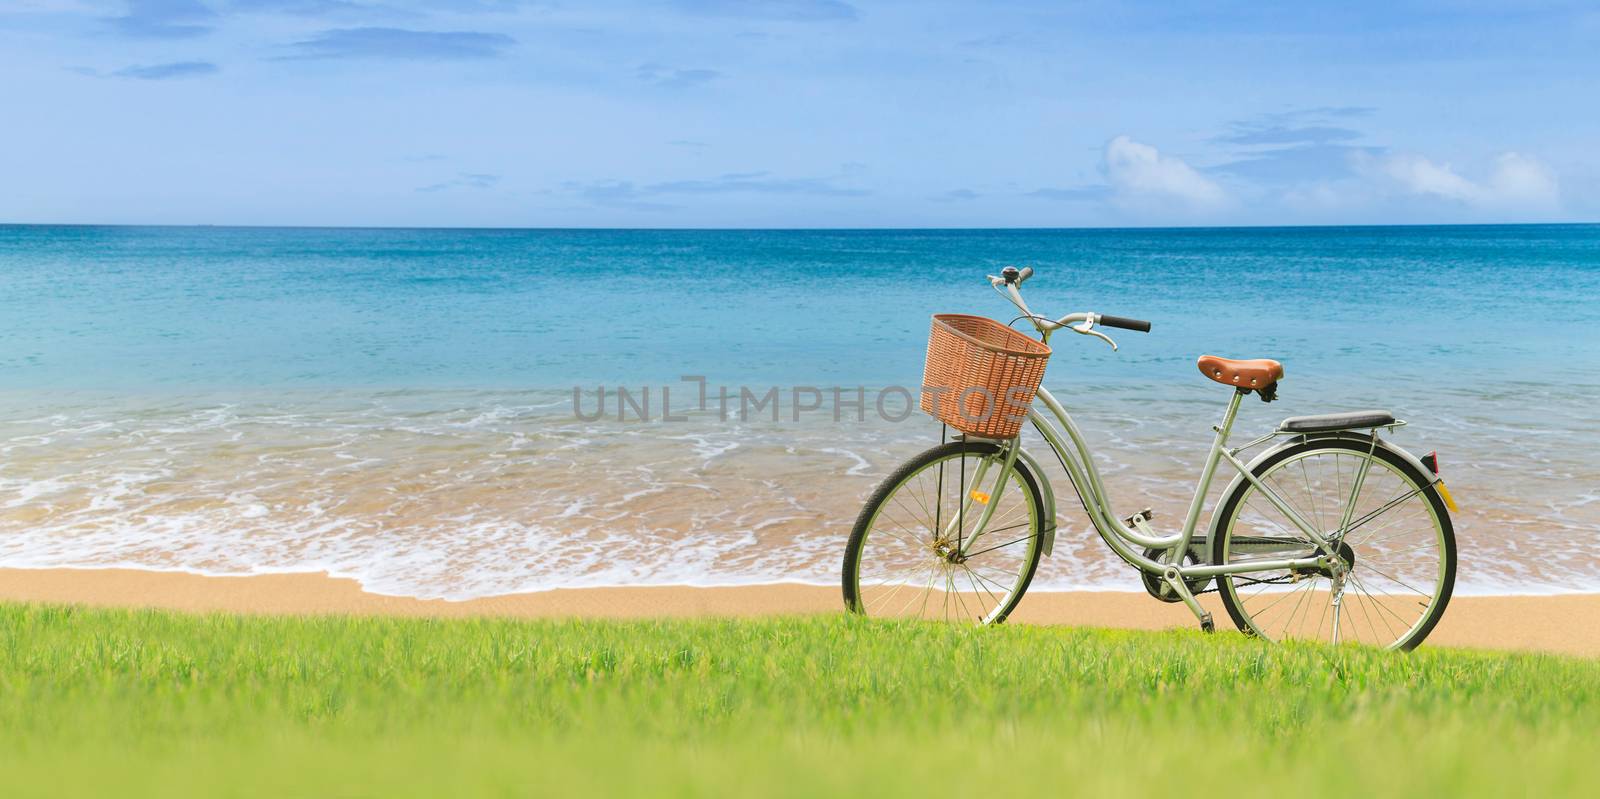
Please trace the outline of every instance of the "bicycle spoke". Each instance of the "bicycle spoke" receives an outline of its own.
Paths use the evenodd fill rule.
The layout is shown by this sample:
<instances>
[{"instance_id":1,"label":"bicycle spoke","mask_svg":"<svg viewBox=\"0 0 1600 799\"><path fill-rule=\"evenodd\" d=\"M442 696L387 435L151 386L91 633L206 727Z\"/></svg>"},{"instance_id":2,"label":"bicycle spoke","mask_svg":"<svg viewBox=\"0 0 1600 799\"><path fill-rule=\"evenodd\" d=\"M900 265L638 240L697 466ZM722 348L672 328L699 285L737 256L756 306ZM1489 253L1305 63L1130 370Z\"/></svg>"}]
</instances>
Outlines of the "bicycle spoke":
<instances>
[{"instance_id":1,"label":"bicycle spoke","mask_svg":"<svg viewBox=\"0 0 1600 799\"><path fill-rule=\"evenodd\" d=\"M1342 510L1340 504L1344 495L1343 454L1337 452L1333 454L1334 461L1335 483L1335 493L1333 499L1334 510L1336 514Z\"/></svg>"},{"instance_id":2,"label":"bicycle spoke","mask_svg":"<svg viewBox=\"0 0 1600 799\"><path fill-rule=\"evenodd\" d=\"M938 562L936 561L930 566L929 575L925 589L922 595L922 602L919 609L918 618L922 618L926 617L928 598L932 595L934 580L938 573ZM905 609L902 609L899 615L903 614Z\"/></svg>"},{"instance_id":3,"label":"bicycle spoke","mask_svg":"<svg viewBox=\"0 0 1600 799\"><path fill-rule=\"evenodd\" d=\"M1383 618L1383 613L1387 613L1392 618L1401 623L1402 627L1402 634L1411 627L1412 623L1407 621L1396 612L1381 601L1366 588L1365 582L1357 578L1353 578L1365 594L1369 597L1380 612L1379 619ZM1385 620L1385 626L1391 635L1395 634L1393 629Z\"/></svg>"},{"instance_id":4,"label":"bicycle spoke","mask_svg":"<svg viewBox=\"0 0 1600 799\"><path fill-rule=\"evenodd\" d=\"M1431 599L1432 594L1417 589L1368 563L1363 564L1378 574L1408 590L1413 592L1425 598Z\"/></svg>"},{"instance_id":5,"label":"bicycle spoke","mask_svg":"<svg viewBox=\"0 0 1600 799\"><path fill-rule=\"evenodd\" d=\"M1247 597L1245 597L1246 600L1256 598L1280 583L1266 581L1262 581L1259 587ZM1288 577L1288 572L1284 572L1284 576Z\"/></svg>"},{"instance_id":6,"label":"bicycle spoke","mask_svg":"<svg viewBox=\"0 0 1600 799\"><path fill-rule=\"evenodd\" d=\"M1243 503L1246 507L1254 509L1260 520L1265 522L1271 529L1270 533L1280 537L1290 538L1312 545L1312 543L1302 530L1292 524L1284 525L1271 518L1269 514L1254 503L1260 494L1252 488ZM1270 514L1283 515L1262 496L1261 502L1266 502L1271 510Z\"/></svg>"},{"instance_id":7,"label":"bicycle spoke","mask_svg":"<svg viewBox=\"0 0 1600 799\"><path fill-rule=\"evenodd\" d=\"M920 522L926 526L929 520L925 518L919 519L914 512L904 506L904 504L900 501L898 493L892 497L893 503L902 510L911 515L913 522ZM935 529L935 535L938 533Z\"/></svg>"},{"instance_id":8,"label":"bicycle spoke","mask_svg":"<svg viewBox=\"0 0 1600 799\"><path fill-rule=\"evenodd\" d=\"M1377 539L1368 538L1358 542L1350 542L1354 546L1358 545L1364 547L1369 547L1374 545L1396 540L1411 535L1419 534L1420 531L1413 529L1405 529L1392 535ZM1430 535L1428 539L1433 540L1433 536ZM1421 516L1417 520L1423 520Z\"/></svg>"},{"instance_id":9,"label":"bicycle spoke","mask_svg":"<svg viewBox=\"0 0 1600 799\"><path fill-rule=\"evenodd\" d=\"M1438 541L1428 540L1399 549L1385 550L1381 552L1364 552L1360 558L1361 562L1369 564L1375 563L1392 566L1396 556L1427 550L1436 553L1438 548ZM1411 558L1411 562L1416 562L1416 558ZM1438 559L1435 554L1434 559Z\"/></svg>"},{"instance_id":10,"label":"bicycle spoke","mask_svg":"<svg viewBox=\"0 0 1600 799\"><path fill-rule=\"evenodd\" d=\"M864 586L865 589L877 589L894 583L904 585L904 581L896 580L897 576L908 576L919 575L927 565L923 564L921 565L913 565L900 572L894 572L873 584L868 586Z\"/></svg>"},{"instance_id":11,"label":"bicycle spoke","mask_svg":"<svg viewBox=\"0 0 1600 799\"><path fill-rule=\"evenodd\" d=\"M979 579L990 585L993 585L1000 590L1007 593L1011 592L1010 588L999 583L990 577L983 574L975 569L969 568L968 570Z\"/></svg>"},{"instance_id":12,"label":"bicycle spoke","mask_svg":"<svg viewBox=\"0 0 1600 799\"><path fill-rule=\"evenodd\" d=\"M929 545L907 537L899 532L888 528L876 527L870 532L875 533L881 533L914 549L925 549Z\"/></svg>"},{"instance_id":13,"label":"bicycle spoke","mask_svg":"<svg viewBox=\"0 0 1600 799\"><path fill-rule=\"evenodd\" d=\"M1434 525L1431 514L1424 508L1416 508L1409 513L1396 516L1379 527L1374 529L1371 534L1360 541L1350 542L1352 546L1363 546L1388 540L1401 535L1418 532L1413 523L1424 524L1431 530ZM1381 535L1395 532L1395 536L1387 535Z\"/></svg>"},{"instance_id":14,"label":"bicycle spoke","mask_svg":"<svg viewBox=\"0 0 1600 799\"><path fill-rule=\"evenodd\" d=\"M1281 629L1283 637L1287 637L1295 619L1298 615L1306 600L1313 593L1314 579L1308 579L1303 582L1304 589L1296 589L1295 593L1298 597L1291 607L1288 615Z\"/></svg>"},{"instance_id":15,"label":"bicycle spoke","mask_svg":"<svg viewBox=\"0 0 1600 799\"><path fill-rule=\"evenodd\" d=\"M1026 521L1015 524L1009 523L1018 516L1018 512L1012 512L1004 519L991 520L990 525L979 531L975 523L972 531L966 536L969 546L979 538L989 536L997 532L1002 532L1031 524ZM1002 525L997 527L993 525Z\"/></svg>"},{"instance_id":16,"label":"bicycle spoke","mask_svg":"<svg viewBox=\"0 0 1600 799\"><path fill-rule=\"evenodd\" d=\"M1408 628L1413 623L1408 621L1388 604L1377 598L1381 596L1391 596L1389 595L1374 595L1375 603L1380 609L1388 614ZM1367 581L1358 578L1364 587Z\"/></svg>"},{"instance_id":17,"label":"bicycle spoke","mask_svg":"<svg viewBox=\"0 0 1600 799\"><path fill-rule=\"evenodd\" d=\"M926 534L930 543L932 539L932 531L924 524L919 524L913 519L909 524L904 520L891 508L886 508L878 514L877 522L892 522L894 528L908 536L912 541L919 541ZM879 526L874 529L884 529Z\"/></svg>"},{"instance_id":18,"label":"bicycle spoke","mask_svg":"<svg viewBox=\"0 0 1600 799\"><path fill-rule=\"evenodd\" d=\"M1029 541L1037 536L1031 533L1028 535L1009 542L991 547L972 553L965 555L968 559L1015 544ZM1019 525L1014 525L1013 528L1018 527L1025 526L1026 523Z\"/></svg>"},{"instance_id":19,"label":"bicycle spoke","mask_svg":"<svg viewBox=\"0 0 1600 799\"><path fill-rule=\"evenodd\" d=\"M906 586L915 584L915 579L908 581L895 581L895 587L884 593L879 590L888 586L893 577L881 581L876 585L870 587L879 595L875 598L870 598L863 593L863 603L869 607L875 603L886 604ZM904 572L905 576L914 578L922 574L929 568L930 564L926 562L910 567Z\"/></svg>"},{"instance_id":20,"label":"bicycle spoke","mask_svg":"<svg viewBox=\"0 0 1600 799\"><path fill-rule=\"evenodd\" d=\"M981 621L984 616L973 617L971 612L967 607L959 586L958 576L955 569L951 569L951 582L960 611L964 617L977 621Z\"/></svg>"},{"instance_id":21,"label":"bicycle spoke","mask_svg":"<svg viewBox=\"0 0 1600 799\"><path fill-rule=\"evenodd\" d=\"M988 595L997 607L1002 603L1001 597L996 596L988 589L987 585L977 582L977 576L971 569L964 564L961 564L962 568L967 572L969 581L973 583L975 590L980 590Z\"/></svg>"},{"instance_id":22,"label":"bicycle spoke","mask_svg":"<svg viewBox=\"0 0 1600 799\"><path fill-rule=\"evenodd\" d=\"M1322 627L1327 618L1327 615L1332 605L1331 599L1332 593L1332 586L1330 580L1330 598L1328 602L1322 604L1322 612L1319 616L1318 624L1314 638L1320 641L1322 634Z\"/></svg>"},{"instance_id":23,"label":"bicycle spoke","mask_svg":"<svg viewBox=\"0 0 1600 799\"><path fill-rule=\"evenodd\" d=\"M1299 461L1302 480L1308 501L1312 504L1315 522L1319 530L1325 530L1326 526L1323 520L1321 505L1316 500L1316 495L1312 490L1305 458Z\"/></svg>"},{"instance_id":24,"label":"bicycle spoke","mask_svg":"<svg viewBox=\"0 0 1600 799\"><path fill-rule=\"evenodd\" d=\"M944 570L948 607L947 605L946 622L953 618L958 619L964 614L958 585L955 579L955 570L947 565Z\"/></svg>"},{"instance_id":25,"label":"bicycle spoke","mask_svg":"<svg viewBox=\"0 0 1600 799\"><path fill-rule=\"evenodd\" d=\"M926 472L919 474L911 485L914 485L916 498L926 517L934 522L934 527L937 527L937 514L933 506L929 501L927 486ZM937 502L938 498L936 495L933 501Z\"/></svg>"},{"instance_id":26,"label":"bicycle spoke","mask_svg":"<svg viewBox=\"0 0 1600 799\"><path fill-rule=\"evenodd\" d=\"M1309 516L1297 503L1291 502L1289 497L1285 496L1280 486L1278 486L1275 478L1271 480L1264 480L1262 483L1272 490L1284 504L1303 520L1309 521ZM1291 522L1289 526L1303 536L1305 532ZM1266 499L1269 505L1271 504L1270 499Z\"/></svg>"},{"instance_id":27,"label":"bicycle spoke","mask_svg":"<svg viewBox=\"0 0 1600 799\"><path fill-rule=\"evenodd\" d=\"M1283 602L1287 598L1292 596L1298 592L1303 584L1296 584L1295 588L1283 593L1280 597L1265 607L1257 611L1255 615L1263 615L1273 607Z\"/></svg>"},{"instance_id":28,"label":"bicycle spoke","mask_svg":"<svg viewBox=\"0 0 1600 799\"><path fill-rule=\"evenodd\" d=\"M1344 531L1346 537L1357 529L1388 510L1388 509L1422 493L1426 487L1411 489L1405 493L1394 498L1383 504L1378 508L1369 512L1359 519L1352 521L1348 528Z\"/></svg>"},{"instance_id":29,"label":"bicycle spoke","mask_svg":"<svg viewBox=\"0 0 1600 799\"><path fill-rule=\"evenodd\" d=\"M1377 601L1365 589L1358 580L1352 578L1351 583L1365 599L1361 604L1363 616L1367 619L1368 626L1373 635L1375 640L1378 635L1377 627L1370 612L1366 606ZM1393 637L1393 631L1389 628L1389 634ZM1381 614L1378 618L1382 620ZM1387 622L1384 626L1388 627Z\"/></svg>"},{"instance_id":30,"label":"bicycle spoke","mask_svg":"<svg viewBox=\"0 0 1600 799\"><path fill-rule=\"evenodd\" d=\"M886 605L908 584L903 582L897 584L894 589L891 590L888 595L882 598L882 603ZM866 604L870 607L870 601Z\"/></svg>"}]
</instances>

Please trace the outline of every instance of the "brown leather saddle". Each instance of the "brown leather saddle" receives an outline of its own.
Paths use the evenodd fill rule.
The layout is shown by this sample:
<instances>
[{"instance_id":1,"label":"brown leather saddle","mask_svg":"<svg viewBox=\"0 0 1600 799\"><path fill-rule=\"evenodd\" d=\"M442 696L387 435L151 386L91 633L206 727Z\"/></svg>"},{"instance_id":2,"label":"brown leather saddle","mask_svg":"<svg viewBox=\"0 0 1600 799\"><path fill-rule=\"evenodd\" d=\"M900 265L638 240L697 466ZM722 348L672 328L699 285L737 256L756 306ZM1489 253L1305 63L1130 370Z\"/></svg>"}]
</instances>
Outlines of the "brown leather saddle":
<instances>
[{"instance_id":1,"label":"brown leather saddle","mask_svg":"<svg viewBox=\"0 0 1600 799\"><path fill-rule=\"evenodd\" d=\"M1241 391L1257 391L1266 402L1276 398L1276 383L1284 377L1284 367L1277 361L1269 359L1231 359L1205 354L1199 358L1197 364L1202 374L1216 382L1231 386Z\"/></svg>"}]
</instances>

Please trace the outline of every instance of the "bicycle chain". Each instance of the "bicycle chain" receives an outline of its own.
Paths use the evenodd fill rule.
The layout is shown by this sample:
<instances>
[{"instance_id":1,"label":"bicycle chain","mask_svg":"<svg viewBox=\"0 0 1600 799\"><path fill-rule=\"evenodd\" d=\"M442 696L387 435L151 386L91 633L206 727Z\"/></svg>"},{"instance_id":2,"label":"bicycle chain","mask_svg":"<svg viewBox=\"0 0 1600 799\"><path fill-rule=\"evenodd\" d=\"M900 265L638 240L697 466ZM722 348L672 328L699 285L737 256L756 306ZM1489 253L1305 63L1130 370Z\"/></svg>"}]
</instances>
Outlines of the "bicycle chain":
<instances>
[{"instance_id":1,"label":"bicycle chain","mask_svg":"<svg viewBox=\"0 0 1600 799\"><path fill-rule=\"evenodd\" d=\"M1274 578L1265 580L1250 578L1235 578L1237 581L1248 580L1235 587L1241 587L1259 584L1288 584L1296 581L1291 577L1286 576L1284 577ZM1220 591L1219 587L1210 587L1201 590L1192 592L1196 596ZM1214 586L1216 581L1213 581Z\"/></svg>"}]
</instances>

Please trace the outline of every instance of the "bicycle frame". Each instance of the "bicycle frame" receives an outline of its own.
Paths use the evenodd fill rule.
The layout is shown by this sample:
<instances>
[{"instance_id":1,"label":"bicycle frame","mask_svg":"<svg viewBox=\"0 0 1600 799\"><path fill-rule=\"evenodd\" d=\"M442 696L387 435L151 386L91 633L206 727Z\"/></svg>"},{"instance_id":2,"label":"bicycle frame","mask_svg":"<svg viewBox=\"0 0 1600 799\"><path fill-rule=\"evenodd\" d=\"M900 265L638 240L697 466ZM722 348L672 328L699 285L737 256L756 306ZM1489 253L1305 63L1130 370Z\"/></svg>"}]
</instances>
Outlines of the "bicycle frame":
<instances>
[{"instance_id":1,"label":"bicycle frame","mask_svg":"<svg viewBox=\"0 0 1600 799\"><path fill-rule=\"evenodd\" d=\"M1233 450L1226 446L1245 391L1234 391L1221 424L1213 428L1215 435L1181 530L1163 537L1144 527L1136 515L1131 526L1123 523L1114 513L1088 445L1067 411L1048 390L1041 387L1027 416L1059 458L1088 511L1090 520L1105 543L1123 560L1146 573L1159 575L1206 626L1211 618L1189 590L1184 580L1262 571L1327 569L1335 549L1325 533L1306 521L1277 492L1257 478L1237 453L1274 437L1275 432ZM1182 563L1183 554L1189 550L1219 464L1225 461L1315 544L1320 551L1316 556L1254 560L1236 564ZM1019 456L1032 462L1018 438L995 442L1006 449L990 496L1000 496ZM959 543L963 553L982 535L994 511L993 503L987 503L971 537ZM1165 550L1165 563L1145 556L1138 547ZM989 462L980 465L969 485L982 486ZM969 491L962 506L962 517L976 500ZM1055 425L1038 407L1042 405L1054 417ZM964 522L953 519L954 530Z\"/></svg>"}]
</instances>

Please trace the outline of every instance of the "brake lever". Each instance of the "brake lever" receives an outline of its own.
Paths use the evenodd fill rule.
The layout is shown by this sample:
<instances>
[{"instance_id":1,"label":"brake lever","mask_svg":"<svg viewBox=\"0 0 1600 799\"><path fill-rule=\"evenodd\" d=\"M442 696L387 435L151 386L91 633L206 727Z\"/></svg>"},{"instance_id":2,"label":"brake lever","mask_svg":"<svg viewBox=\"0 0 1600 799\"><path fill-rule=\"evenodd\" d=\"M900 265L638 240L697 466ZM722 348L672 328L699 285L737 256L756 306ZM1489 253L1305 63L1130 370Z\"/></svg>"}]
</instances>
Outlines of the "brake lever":
<instances>
[{"instance_id":1,"label":"brake lever","mask_svg":"<svg viewBox=\"0 0 1600 799\"><path fill-rule=\"evenodd\" d=\"M1105 334L1093 329L1093 322L1087 319L1077 325L1068 328L1080 334L1088 335L1096 337L1104 341L1112 347L1113 351L1118 351L1118 346L1114 340Z\"/></svg>"}]
</instances>

